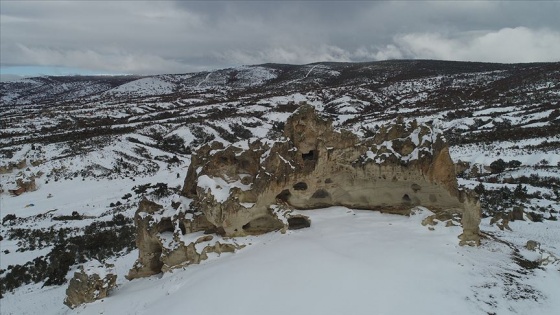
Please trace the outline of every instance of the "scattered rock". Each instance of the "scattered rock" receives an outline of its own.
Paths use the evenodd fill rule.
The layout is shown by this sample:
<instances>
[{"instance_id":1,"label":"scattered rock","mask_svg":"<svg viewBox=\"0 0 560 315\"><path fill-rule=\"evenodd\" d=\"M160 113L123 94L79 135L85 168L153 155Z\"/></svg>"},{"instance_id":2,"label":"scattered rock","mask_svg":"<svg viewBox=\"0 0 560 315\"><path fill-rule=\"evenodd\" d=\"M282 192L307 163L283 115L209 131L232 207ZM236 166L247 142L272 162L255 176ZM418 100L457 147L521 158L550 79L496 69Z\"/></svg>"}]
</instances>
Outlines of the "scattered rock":
<instances>
[{"instance_id":1,"label":"scattered rock","mask_svg":"<svg viewBox=\"0 0 560 315\"><path fill-rule=\"evenodd\" d=\"M512 231L512 230L509 226L510 219L510 215L500 212L494 215L494 217L492 217L490 221L490 225L496 224L497 227L501 230L508 229L506 230Z\"/></svg>"},{"instance_id":2,"label":"scattered rock","mask_svg":"<svg viewBox=\"0 0 560 315\"><path fill-rule=\"evenodd\" d=\"M455 226L459 225L454 222L454 221L459 222L461 219L459 215L454 213L442 212L441 212L429 216L423 219L421 223L424 226L428 226L428 228L430 228L436 225L440 222L444 223L446 228L447 227ZM429 230L433 230L433 227L432 229Z\"/></svg>"},{"instance_id":3,"label":"scattered rock","mask_svg":"<svg viewBox=\"0 0 560 315\"><path fill-rule=\"evenodd\" d=\"M34 177L32 177L26 181L22 178L18 178L16 181L18 188L14 190L9 190L9 193L13 196L18 196L26 192L30 192L38 190L37 189L37 188Z\"/></svg>"},{"instance_id":4,"label":"scattered rock","mask_svg":"<svg viewBox=\"0 0 560 315\"><path fill-rule=\"evenodd\" d=\"M510 221L517 221L515 220L523 221L524 219L524 211L523 207L519 206L514 206L512 211L510 213Z\"/></svg>"},{"instance_id":5,"label":"scattered rock","mask_svg":"<svg viewBox=\"0 0 560 315\"><path fill-rule=\"evenodd\" d=\"M537 243L539 242L532 240L528 240L525 246L528 250L535 251L539 248L540 248L540 243Z\"/></svg>"}]
</instances>

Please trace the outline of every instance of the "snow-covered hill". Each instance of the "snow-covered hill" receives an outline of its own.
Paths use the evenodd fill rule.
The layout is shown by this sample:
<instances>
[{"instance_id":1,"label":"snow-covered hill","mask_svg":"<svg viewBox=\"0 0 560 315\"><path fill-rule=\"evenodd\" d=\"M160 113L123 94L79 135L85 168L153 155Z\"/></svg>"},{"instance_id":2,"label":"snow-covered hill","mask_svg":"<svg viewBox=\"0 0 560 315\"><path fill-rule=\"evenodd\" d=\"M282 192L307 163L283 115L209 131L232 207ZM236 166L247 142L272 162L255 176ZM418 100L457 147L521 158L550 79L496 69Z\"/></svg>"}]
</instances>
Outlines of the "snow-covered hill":
<instances>
[{"instance_id":1,"label":"snow-covered hill","mask_svg":"<svg viewBox=\"0 0 560 315\"><path fill-rule=\"evenodd\" d=\"M269 64L179 75L100 77L41 77L0 84L0 164L1 270L2 314L117 313L147 313L162 308L199 314L248 313L340 314L384 314L446 314L452 311L462 314L557 314L560 310L558 299L559 265L537 266L530 263L549 254L560 258L560 63L510 65L435 61L389 61L370 63L321 63L301 66ZM304 101L334 120L336 126L368 137L382 124L399 117L434 124L445 132L459 176L459 184L481 193L484 218L482 228L485 237L480 248L457 247L458 229L437 226L433 232L420 224L427 209L410 218L339 208L312 211L312 228L235 240L248 245L234 254L226 254L170 274L127 282L124 277L136 257L132 219L139 201L145 197L162 203L189 202L178 195L194 150L211 140L229 143L279 135L285 119ZM62 304L66 283L78 266L96 259L116 264L119 288L104 300L72 311ZM33 177L38 190L13 197L7 192ZM502 216L521 208L526 220L506 222ZM528 239L540 242L540 250L534 253L523 248Z\"/></svg>"}]
</instances>

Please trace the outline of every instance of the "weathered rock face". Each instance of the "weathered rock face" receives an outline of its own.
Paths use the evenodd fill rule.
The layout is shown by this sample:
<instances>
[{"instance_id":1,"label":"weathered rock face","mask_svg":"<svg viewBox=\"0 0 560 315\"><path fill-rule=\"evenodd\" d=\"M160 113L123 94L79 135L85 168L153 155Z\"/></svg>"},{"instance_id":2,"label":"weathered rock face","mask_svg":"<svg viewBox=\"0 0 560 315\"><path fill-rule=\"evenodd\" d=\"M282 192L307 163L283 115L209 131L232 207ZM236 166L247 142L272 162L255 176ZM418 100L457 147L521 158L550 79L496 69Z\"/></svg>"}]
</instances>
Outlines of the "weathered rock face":
<instances>
[{"instance_id":1,"label":"weathered rock face","mask_svg":"<svg viewBox=\"0 0 560 315\"><path fill-rule=\"evenodd\" d=\"M373 137L362 139L347 130L335 130L329 120L319 116L311 106L303 105L286 121L284 137L275 141L263 139L226 146L216 141L203 146L192 157L182 192L185 197L192 199L189 209L184 205L172 211L145 200L141 203L136 215L138 231L137 245L140 250L140 257L127 277L132 278L150 275L176 267L199 262L205 258L206 253L223 251L224 241L232 237L266 233L271 231L303 228L312 224L306 216L293 214L292 209L305 210L337 205L351 208L375 210L391 213L408 215L414 206L424 206L435 212L438 220L447 217L461 220L462 227L461 244L479 244L480 207L477 198L458 190L454 164L449 155L448 148L440 132L431 126L397 121L394 125L380 128ZM235 244L230 243L226 250L235 250ZM207 240L220 237L220 242ZM216 233L212 237L204 233Z\"/></svg>"},{"instance_id":2,"label":"weathered rock face","mask_svg":"<svg viewBox=\"0 0 560 315\"><path fill-rule=\"evenodd\" d=\"M401 214L408 214L414 206L425 206L436 212L445 211L462 215L464 232L462 242L478 242L478 227L480 220L480 209L476 199L458 190L454 164L449 155L448 148L440 132L431 126L398 121L395 125L381 128L374 137L362 140L347 130L335 131L329 121L319 116L311 106L303 106L287 120L284 133L285 138L275 142L263 140L250 143L244 148L233 146L225 148L220 144L213 143L201 148L193 158L182 193L194 200L195 206L201 210L209 221L228 236L234 236L259 233L279 229L279 221L270 210L271 205L284 203L296 209L311 209L335 205Z\"/></svg>"},{"instance_id":3,"label":"weathered rock face","mask_svg":"<svg viewBox=\"0 0 560 315\"><path fill-rule=\"evenodd\" d=\"M168 209L154 202L145 199L140 202L139 208L135 215L135 222L137 229L136 243L139 250L139 257L130 271L126 278L131 279L149 276L187 265L200 263L200 261L207 259L209 253L233 252L242 246L230 240L221 239L217 236L204 234L216 232L215 226L209 223L201 212L186 212L182 204L176 211L172 208Z\"/></svg>"},{"instance_id":4,"label":"weathered rock face","mask_svg":"<svg viewBox=\"0 0 560 315\"><path fill-rule=\"evenodd\" d=\"M82 304L89 303L107 297L108 293L116 286L116 280L117 276L111 273L107 273L106 266L99 266L96 268L87 268L81 267L79 272L75 273L73 278L70 280L69 285L66 291L66 297L63 303L72 309Z\"/></svg>"},{"instance_id":5,"label":"weathered rock face","mask_svg":"<svg viewBox=\"0 0 560 315\"><path fill-rule=\"evenodd\" d=\"M22 178L19 178L16 180L17 188L18 189L8 190L11 195L14 196L18 196L26 192L30 192L38 190L37 189L36 183L34 177L32 177L26 181Z\"/></svg>"}]
</instances>

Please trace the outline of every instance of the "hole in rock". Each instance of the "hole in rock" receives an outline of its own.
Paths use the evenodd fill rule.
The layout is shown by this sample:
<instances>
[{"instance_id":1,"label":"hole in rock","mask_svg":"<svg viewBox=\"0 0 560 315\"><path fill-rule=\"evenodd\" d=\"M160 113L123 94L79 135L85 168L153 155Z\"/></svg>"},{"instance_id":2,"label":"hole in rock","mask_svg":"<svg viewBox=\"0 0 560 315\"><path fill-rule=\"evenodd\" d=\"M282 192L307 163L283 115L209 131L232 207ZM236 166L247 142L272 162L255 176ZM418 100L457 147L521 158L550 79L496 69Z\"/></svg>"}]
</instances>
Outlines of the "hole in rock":
<instances>
[{"instance_id":1,"label":"hole in rock","mask_svg":"<svg viewBox=\"0 0 560 315\"><path fill-rule=\"evenodd\" d=\"M263 216L252 220L241 227L246 233L251 234L261 234L276 230L282 228L282 223L274 217L268 216Z\"/></svg>"},{"instance_id":2,"label":"hole in rock","mask_svg":"<svg viewBox=\"0 0 560 315\"><path fill-rule=\"evenodd\" d=\"M291 195L290 191L287 189L284 190L276 196L276 200L277 199L284 202L288 202L289 199Z\"/></svg>"},{"instance_id":3,"label":"hole in rock","mask_svg":"<svg viewBox=\"0 0 560 315\"><path fill-rule=\"evenodd\" d=\"M315 192L312 196L312 198L326 198L330 196L330 195L327 191L323 189L320 189L316 191Z\"/></svg>"},{"instance_id":4,"label":"hole in rock","mask_svg":"<svg viewBox=\"0 0 560 315\"><path fill-rule=\"evenodd\" d=\"M402 198L402 202L406 204L410 204L411 203L411 199L408 194L404 194Z\"/></svg>"},{"instance_id":5,"label":"hole in rock","mask_svg":"<svg viewBox=\"0 0 560 315\"><path fill-rule=\"evenodd\" d=\"M295 230L310 227L311 223L309 219L305 217L290 217L292 218L288 218L288 228L291 230Z\"/></svg>"},{"instance_id":6,"label":"hole in rock","mask_svg":"<svg viewBox=\"0 0 560 315\"><path fill-rule=\"evenodd\" d=\"M169 232L173 233L174 232L174 228L170 218L166 218L161 220L158 227L158 232L161 233L165 232Z\"/></svg>"},{"instance_id":7,"label":"hole in rock","mask_svg":"<svg viewBox=\"0 0 560 315\"><path fill-rule=\"evenodd\" d=\"M307 153L303 153L302 155L302 159L305 161L306 160L315 160L317 159L316 152L315 150L311 150Z\"/></svg>"},{"instance_id":8,"label":"hole in rock","mask_svg":"<svg viewBox=\"0 0 560 315\"><path fill-rule=\"evenodd\" d=\"M411 188L415 193L421 190L421 186L415 183L414 182L411 186Z\"/></svg>"},{"instance_id":9,"label":"hole in rock","mask_svg":"<svg viewBox=\"0 0 560 315\"><path fill-rule=\"evenodd\" d=\"M299 182L295 184L294 183L293 188L295 190L307 190L308 187L306 183L304 182Z\"/></svg>"},{"instance_id":10,"label":"hole in rock","mask_svg":"<svg viewBox=\"0 0 560 315\"><path fill-rule=\"evenodd\" d=\"M184 235L186 234L186 229L185 224L184 222L180 222L179 225L179 227L183 236Z\"/></svg>"}]
</instances>

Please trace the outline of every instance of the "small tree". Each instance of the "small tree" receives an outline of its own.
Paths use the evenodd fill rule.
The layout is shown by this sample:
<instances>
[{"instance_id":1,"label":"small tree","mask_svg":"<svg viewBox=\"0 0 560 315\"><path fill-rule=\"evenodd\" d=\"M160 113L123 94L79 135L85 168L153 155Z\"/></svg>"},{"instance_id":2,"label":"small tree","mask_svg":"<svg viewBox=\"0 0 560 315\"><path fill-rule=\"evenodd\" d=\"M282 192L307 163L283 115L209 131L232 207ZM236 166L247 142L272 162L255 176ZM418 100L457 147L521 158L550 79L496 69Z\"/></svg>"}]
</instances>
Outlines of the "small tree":
<instances>
[{"instance_id":1,"label":"small tree","mask_svg":"<svg viewBox=\"0 0 560 315\"><path fill-rule=\"evenodd\" d=\"M522 184L518 184L515 189L514 192L515 199L516 198L521 199L525 199L527 196L527 189L526 187L521 185Z\"/></svg>"},{"instance_id":2,"label":"small tree","mask_svg":"<svg viewBox=\"0 0 560 315\"><path fill-rule=\"evenodd\" d=\"M481 181L474 189L474 190L477 194L482 195L485 193L485 188Z\"/></svg>"}]
</instances>

